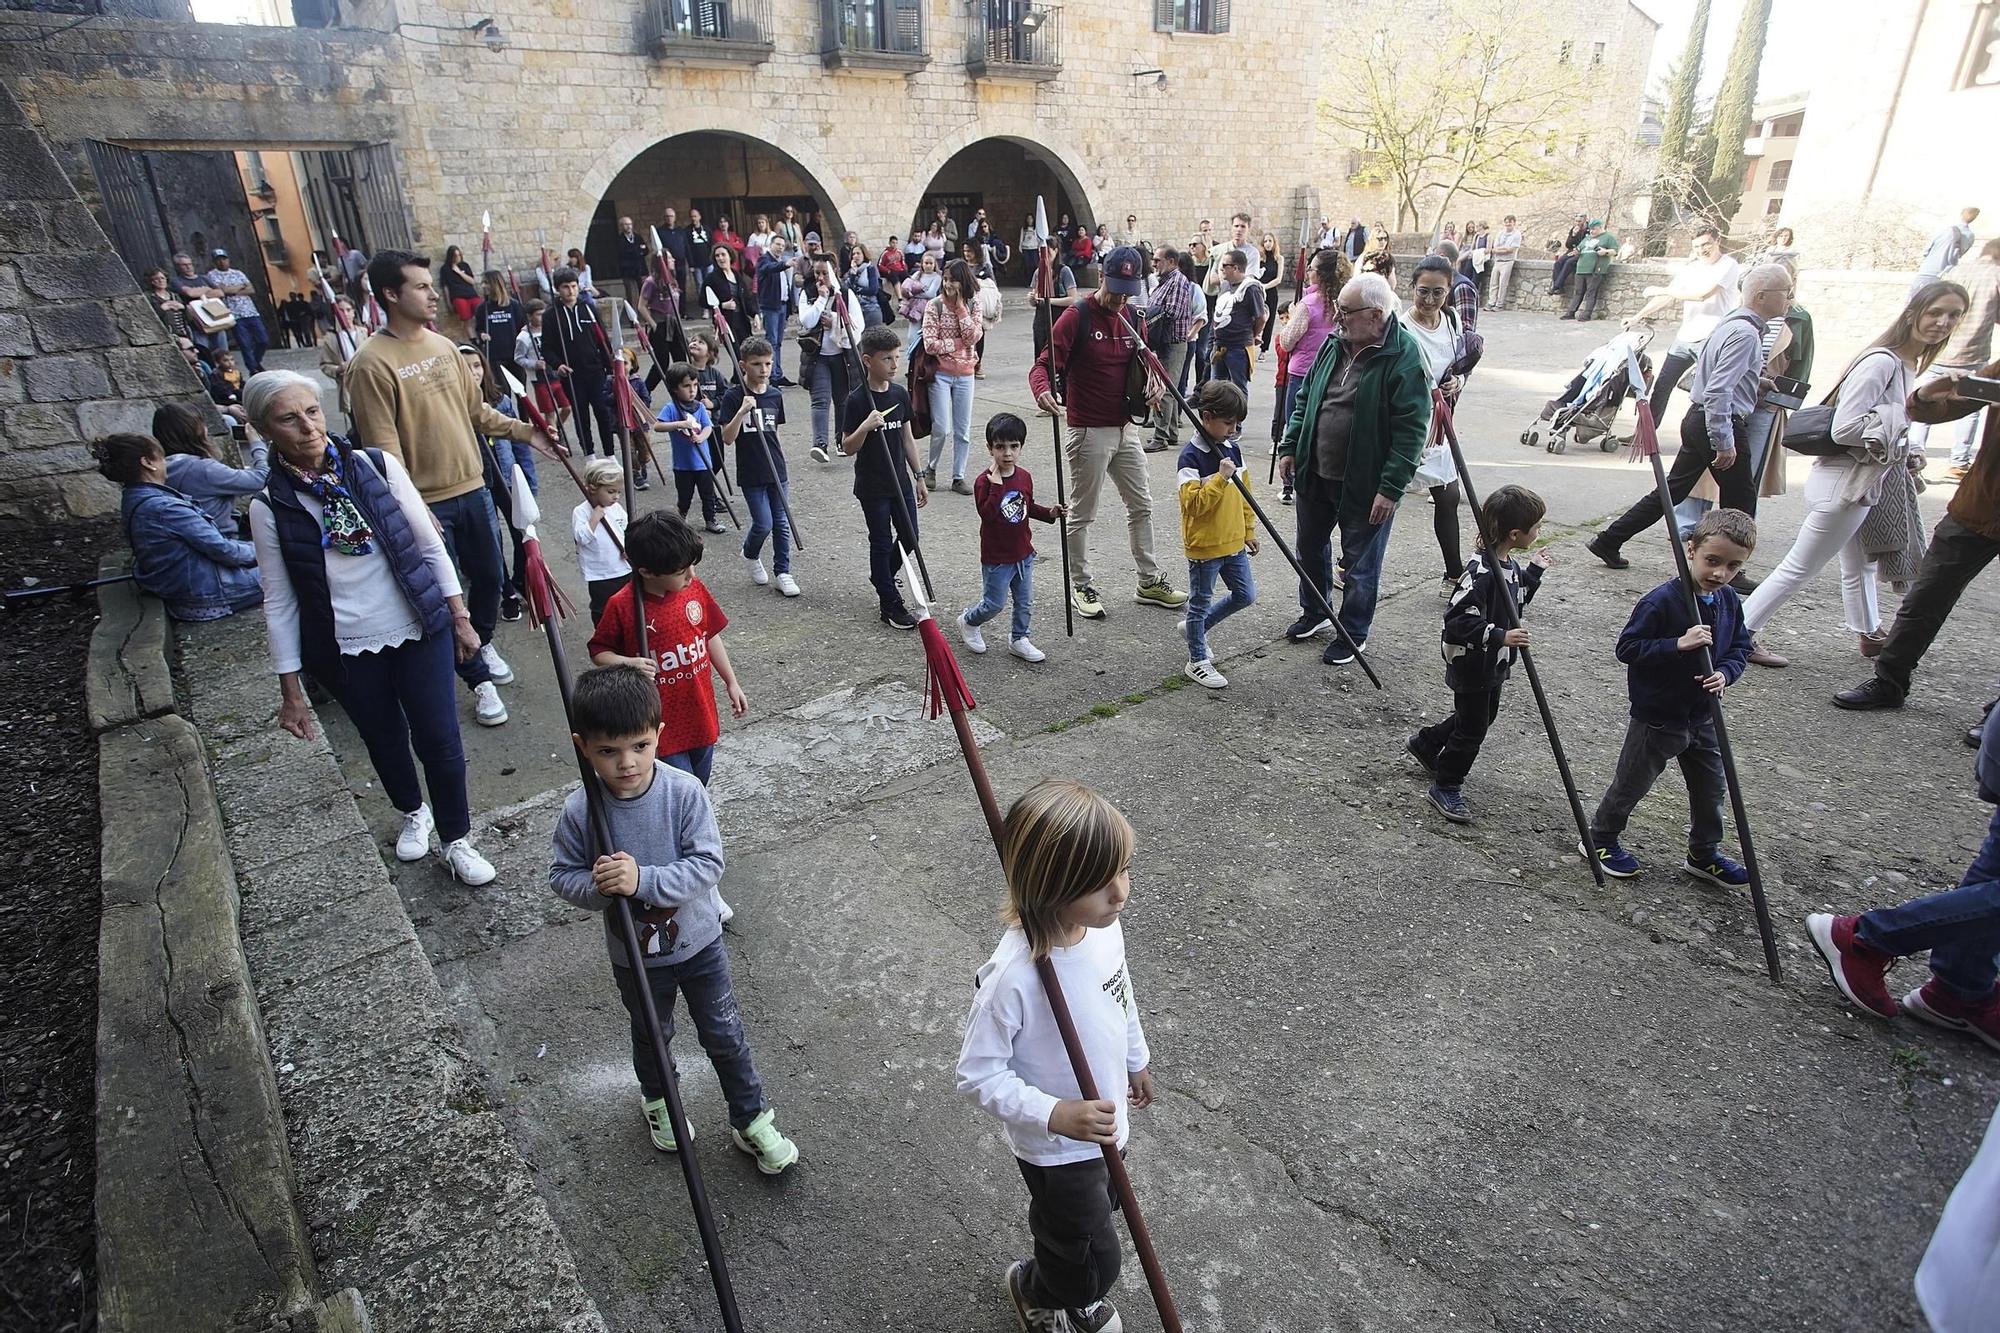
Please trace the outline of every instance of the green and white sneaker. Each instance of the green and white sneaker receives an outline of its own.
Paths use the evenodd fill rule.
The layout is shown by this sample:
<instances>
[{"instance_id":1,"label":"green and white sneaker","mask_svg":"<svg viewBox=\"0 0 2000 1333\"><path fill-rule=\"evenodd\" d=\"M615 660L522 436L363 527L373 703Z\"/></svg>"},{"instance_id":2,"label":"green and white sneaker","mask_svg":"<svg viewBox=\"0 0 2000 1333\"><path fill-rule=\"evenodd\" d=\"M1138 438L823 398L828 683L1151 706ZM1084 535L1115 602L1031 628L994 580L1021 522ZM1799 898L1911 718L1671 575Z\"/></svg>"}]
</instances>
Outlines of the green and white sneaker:
<instances>
[{"instance_id":1,"label":"green and white sneaker","mask_svg":"<svg viewBox=\"0 0 2000 1333\"><path fill-rule=\"evenodd\" d=\"M1105 609L1097 591L1092 585L1086 584L1071 588L1071 601L1076 614L1087 619L1102 619L1105 615Z\"/></svg>"},{"instance_id":2,"label":"green and white sneaker","mask_svg":"<svg viewBox=\"0 0 2000 1333\"><path fill-rule=\"evenodd\" d=\"M643 1102L643 1111L654 1146L661 1151L678 1152L678 1146L667 1101L663 1098L648 1099ZM692 1129L689 1125L688 1138L693 1138Z\"/></svg>"},{"instance_id":3,"label":"green and white sneaker","mask_svg":"<svg viewBox=\"0 0 2000 1333\"><path fill-rule=\"evenodd\" d=\"M1138 586L1135 595L1135 602L1173 609L1186 605L1188 595L1173 588L1163 575L1157 575L1149 580L1142 580Z\"/></svg>"},{"instance_id":4,"label":"green and white sneaker","mask_svg":"<svg viewBox=\"0 0 2000 1333\"><path fill-rule=\"evenodd\" d=\"M756 1117L745 1130L731 1130L732 1141L737 1148L755 1157L759 1172L768 1175L779 1175L798 1160L799 1152L795 1144L777 1131L774 1121L774 1111L767 1109Z\"/></svg>"}]
</instances>

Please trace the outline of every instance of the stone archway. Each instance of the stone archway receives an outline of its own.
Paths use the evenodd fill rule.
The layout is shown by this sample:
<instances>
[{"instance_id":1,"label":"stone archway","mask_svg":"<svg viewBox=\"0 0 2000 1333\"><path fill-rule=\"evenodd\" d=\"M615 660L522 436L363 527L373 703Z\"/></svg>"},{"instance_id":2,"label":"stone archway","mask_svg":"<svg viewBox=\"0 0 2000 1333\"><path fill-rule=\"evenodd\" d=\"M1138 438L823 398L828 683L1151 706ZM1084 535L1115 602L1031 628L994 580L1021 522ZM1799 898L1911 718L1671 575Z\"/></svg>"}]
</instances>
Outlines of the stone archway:
<instances>
[{"instance_id":1,"label":"stone archway","mask_svg":"<svg viewBox=\"0 0 2000 1333\"><path fill-rule=\"evenodd\" d=\"M980 121L934 142L931 152L914 174L918 192L902 220L928 215L924 200L940 195L960 194L960 182L976 182L995 230L1011 241L1032 209L1037 193L1046 195L1049 226L1057 227L1062 211L1070 211L1075 222L1087 228L1099 221L1098 196L1078 154L1060 146L1053 146L1039 133L995 132L990 121Z\"/></svg>"},{"instance_id":2,"label":"stone archway","mask_svg":"<svg viewBox=\"0 0 2000 1333\"><path fill-rule=\"evenodd\" d=\"M757 116L710 107L698 123L686 123L667 136L650 129L628 131L601 154L582 178L570 209L564 237L586 237L603 204L611 198L642 227L658 221L661 206L672 203L684 216L690 200L721 197L749 199L801 195L825 212L827 225L837 237L859 210L839 174L811 148L796 145L781 150L767 140L768 123ZM675 161L690 155L706 155L708 166L670 184L663 177ZM731 218L739 232L747 235L752 218Z\"/></svg>"}]
</instances>

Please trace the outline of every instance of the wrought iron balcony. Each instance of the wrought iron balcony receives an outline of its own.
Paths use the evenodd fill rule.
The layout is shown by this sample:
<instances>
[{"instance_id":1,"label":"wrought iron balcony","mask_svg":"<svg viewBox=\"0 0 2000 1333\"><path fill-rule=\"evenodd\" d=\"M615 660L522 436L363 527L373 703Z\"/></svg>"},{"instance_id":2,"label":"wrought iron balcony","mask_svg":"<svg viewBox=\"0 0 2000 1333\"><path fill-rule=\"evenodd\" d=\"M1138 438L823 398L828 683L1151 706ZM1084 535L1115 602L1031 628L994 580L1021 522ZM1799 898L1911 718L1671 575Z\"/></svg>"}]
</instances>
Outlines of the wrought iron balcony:
<instances>
[{"instance_id":1,"label":"wrought iron balcony","mask_svg":"<svg viewBox=\"0 0 2000 1333\"><path fill-rule=\"evenodd\" d=\"M822 59L826 67L911 73L926 66L930 61L924 19L924 0L821 0Z\"/></svg>"},{"instance_id":2,"label":"wrought iron balcony","mask_svg":"<svg viewBox=\"0 0 2000 1333\"><path fill-rule=\"evenodd\" d=\"M1036 3L1032 0L980 0L973 17L967 57L968 71L976 78L1010 78L1046 81L1058 77L1062 66L1062 8L1058 5Z\"/></svg>"},{"instance_id":3,"label":"wrought iron balcony","mask_svg":"<svg viewBox=\"0 0 2000 1333\"><path fill-rule=\"evenodd\" d=\"M729 66L761 63L769 58L773 50L772 0L652 0L655 19L654 54L663 60L676 65Z\"/></svg>"}]
</instances>

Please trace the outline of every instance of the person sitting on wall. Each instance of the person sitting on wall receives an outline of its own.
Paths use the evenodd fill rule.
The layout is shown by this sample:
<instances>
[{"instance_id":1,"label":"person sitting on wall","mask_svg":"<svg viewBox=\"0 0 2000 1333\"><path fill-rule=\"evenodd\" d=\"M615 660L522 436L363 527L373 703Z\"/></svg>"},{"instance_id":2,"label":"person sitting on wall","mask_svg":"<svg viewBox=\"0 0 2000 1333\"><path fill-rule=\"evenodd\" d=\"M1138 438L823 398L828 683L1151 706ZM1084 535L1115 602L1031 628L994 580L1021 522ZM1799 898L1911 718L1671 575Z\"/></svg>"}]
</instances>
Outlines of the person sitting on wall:
<instances>
[{"instance_id":1,"label":"person sitting on wall","mask_svg":"<svg viewBox=\"0 0 2000 1333\"><path fill-rule=\"evenodd\" d=\"M224 535L197 505L167 484L168 469L165 450L152 436L134 433L115 433L95 439L90 446L102 475L123 487L120 519L133 553L135 579L140 587L158 597L175 620L200 621L220 619L263 602L253 544Z\"/></svg>"}]
</instances>

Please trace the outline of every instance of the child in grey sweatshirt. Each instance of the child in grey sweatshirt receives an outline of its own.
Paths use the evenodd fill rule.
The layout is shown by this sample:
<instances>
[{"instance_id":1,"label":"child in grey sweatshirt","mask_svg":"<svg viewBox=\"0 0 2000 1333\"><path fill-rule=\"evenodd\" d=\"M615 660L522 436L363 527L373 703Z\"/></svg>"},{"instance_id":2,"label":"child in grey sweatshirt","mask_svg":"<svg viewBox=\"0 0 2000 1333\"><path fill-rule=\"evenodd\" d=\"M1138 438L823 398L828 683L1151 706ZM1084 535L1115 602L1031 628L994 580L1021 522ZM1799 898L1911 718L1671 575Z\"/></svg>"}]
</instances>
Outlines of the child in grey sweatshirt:
<instances>
[{"instance_id":1,"label":"child in grey sweatshirt","mask_svg":"<svg viewBox=\"0 0 2000 1333\"><path fill-rule=\"evenodd\" d=\"M764 1174L779 1174L797 1160L798 1148L778 1132L743 1031L712 893L725 868L720 838L707 791L698 780L656 758L660 725L659 692L640 670L626 665L593 669L578 677L572 696L573 740L592 768L613 851L603 854L590 824L588 791L571 792L553 832L550 877L554 891L576 906L603 913L614 979L630 1016L634 1067L644 1095L643 1109L655 1147L673 1152L690 1131L674 1125L665 1098L666 1076L644 1023L642 1000L614 898L629 898L646 984L667 1040L672 1039L675 998L682 994L728 1101L733 1143L754 1157Z\"/></svg>"}]
</instances>

